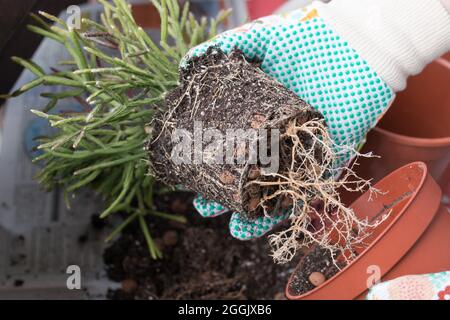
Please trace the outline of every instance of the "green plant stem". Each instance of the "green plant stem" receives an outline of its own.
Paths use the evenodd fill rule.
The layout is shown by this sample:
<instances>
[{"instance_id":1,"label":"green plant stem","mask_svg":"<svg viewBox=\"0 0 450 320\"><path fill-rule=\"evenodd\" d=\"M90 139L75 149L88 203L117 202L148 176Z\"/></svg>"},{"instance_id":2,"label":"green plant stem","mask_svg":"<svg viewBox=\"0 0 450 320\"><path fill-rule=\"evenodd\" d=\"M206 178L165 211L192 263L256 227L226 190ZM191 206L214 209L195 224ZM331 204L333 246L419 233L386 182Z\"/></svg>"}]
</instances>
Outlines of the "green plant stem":
<instances>
[{"instance_id":1,"label":"green plant stem","mask_svg":"<svg viewBox=\"0 0 450 320\"><path fill-rule=\"evenodd\" d=\"M67 192L75 192L84 186L103 196L106 208L101 216L106 217L115 212L122 211L130 214L113 232L108 239L112 238L138 217L152 258L163 256L154 243L144 217L148 215L185 223L185 217L154 211L153 197L168 191L147 175L146 153L142 148L148 137L146 130L151 124L157 110L164 109L163 99L166 93L178 85L178 67L181 59L189 49L215 35L218 26L227 16L229 12L221 12L217 19L197 21L189 11L188 2L181 10L177 0L151 0L161 16L161 43L156 43L142 28L137 25L125 0L99 1L104 7L100 23L87 19L82 20L82 28L85 32L69 28L65 22L59 18L46 13L32 16L38 25L28 27L31 31L58 42L71 56L49 72L35 63L13 56L13 61L32 72L37 77L7 97L14 97L40 86L58 87L58 90L48 90L40 96L50 99L45 106L31 112L47 120L56 131L51 137L41 137L38 149L43 153L33 160L44 165L37 178L48 191L56 186L63 187L68 202ZM55 109L61 99L75 99L83 108L82 112L57 113ZM133 208L137 203L139 208Z\"/></svg>"}]
</instances>

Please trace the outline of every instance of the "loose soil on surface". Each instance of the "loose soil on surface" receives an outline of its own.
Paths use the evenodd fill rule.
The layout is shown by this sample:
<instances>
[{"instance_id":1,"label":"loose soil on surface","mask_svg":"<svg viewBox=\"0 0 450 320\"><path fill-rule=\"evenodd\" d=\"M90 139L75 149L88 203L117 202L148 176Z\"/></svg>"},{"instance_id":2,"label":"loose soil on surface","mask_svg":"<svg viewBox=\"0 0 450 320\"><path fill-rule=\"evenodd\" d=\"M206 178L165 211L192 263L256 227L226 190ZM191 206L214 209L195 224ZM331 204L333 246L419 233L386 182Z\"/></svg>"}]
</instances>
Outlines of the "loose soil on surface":
<instances>
[{"instance_id":1,"label":"loose soil on surface","mask_svg":"<svg viewBox=\"0 0 450 320\"><path fill-rule=\"evenodd\" d=\"M151 260L146 243L138 225L131 226L105 251L104 258L108 275L112 280L121 282L123 288L108 292L109 299L284 299L284 292L287 281L301 255L286 265L276 265L269 255L270 251L265 237L245 242L234 239L229 235L228 224L230 214L225 214L216 218L208 219L202 218L191 205L193 195L189 193L176 193L158 198L157 205L160 211L185 215L189 219L185 225L154 217L149 220L150 229L155 240L162 249L164 256L161 260Z\"/></svg>"},{"instance_id":2,"label":"loose soil on surface","mask_svg":"<svg viewBox=\"0 0 450 320\"><path fill-rule=\"evenodd\" d=\"M311 281L311 274L318 273L322 275L324 279L322 283L334 276L340 270L334 263L329 250L323 249L317 246L306 254L294 272L289 288L289 293L297 296L308 292L316 287Z\"/></svg>"}]
</instances>

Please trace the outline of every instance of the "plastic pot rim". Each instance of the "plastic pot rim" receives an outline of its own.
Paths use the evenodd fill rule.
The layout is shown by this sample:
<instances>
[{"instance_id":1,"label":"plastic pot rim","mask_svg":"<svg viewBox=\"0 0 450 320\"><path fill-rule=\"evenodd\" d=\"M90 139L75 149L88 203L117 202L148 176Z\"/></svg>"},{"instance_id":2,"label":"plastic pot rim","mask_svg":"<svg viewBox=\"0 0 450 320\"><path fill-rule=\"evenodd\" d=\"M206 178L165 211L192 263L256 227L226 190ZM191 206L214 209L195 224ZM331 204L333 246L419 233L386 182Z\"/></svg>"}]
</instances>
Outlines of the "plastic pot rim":
<instances>
[{"instance_id":1,"label":"plastic pot rim","mask_svg":"<svg viewBox=\"0 0 450 320\"><path fill-rule=\"evenodd\" d=\"M426 147L430 148L450 146L450 137L432 138L422 138L409 136L396 133L376 126L373 130L379 134L383 135L388 139L397 143L410 146L421 147Z\"/></svg>"},{"instance_id":2,"label":"plastic pot rim","mask_svg":"<svg viewBox=\"0 0 450 320\"><path fill-rule=\"evenodd\" d=\"M383 180L394 175L408 167L417 166L423 169L422 176L419 183L417 185L414 192L404 205L402 209L392 221L390 221L388 225L381 225L384 229L367 247L363 252L359 255L349 264L342 269L332 277L319 286L301 295L295 295L290 293L289 290L290 284L294 275L295 271L290 275L285 291L286 296L291 300L301 300L310 296L327 286L327 285L343 275L346 272L351 272L350 269L379 243L382 238L394 228L403 217L404 213L408 211L411 207L411 204L417 199L417 195L421 192L426 182L430 179L435 183L433 179L430 175L427 166L424 162L416 161L400 167L392 172L382 179ZM440 192L435 210L430 209L429 211L424 214L431 217L430 221L432 220L439 210L441 193ZM430 223L429 221L420 234L421 236ZM413 242L410 248L414 246L415 242ZM359 199L359 198L353 202L356 203ZM399 256L399 260L403 259ZM360 295L362 291L357 294ZM419 236L416 241L421 237Z\"/></svg>"}]
</instances>

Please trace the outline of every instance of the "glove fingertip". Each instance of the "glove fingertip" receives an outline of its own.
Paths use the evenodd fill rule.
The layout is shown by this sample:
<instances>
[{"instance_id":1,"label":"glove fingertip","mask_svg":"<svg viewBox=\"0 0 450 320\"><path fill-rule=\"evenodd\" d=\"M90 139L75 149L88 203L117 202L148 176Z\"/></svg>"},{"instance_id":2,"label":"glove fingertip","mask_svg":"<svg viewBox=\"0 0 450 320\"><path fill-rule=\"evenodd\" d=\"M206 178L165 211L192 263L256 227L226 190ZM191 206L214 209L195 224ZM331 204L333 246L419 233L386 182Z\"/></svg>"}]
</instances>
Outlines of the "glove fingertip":
<instances>
[{"instance_id":1,"label":"glove fingertip","mask_svg":"<svg viewBox=\"0 0 450 320\"><path fill-rule=\"evenodd\" d=\"M212 201L209 201L205 199L201 196L199 195L194 199L193 203L194 207L199 213L202 217L207 218L211 218L219 216L224 213L228 211L228 209L224 207L220 204Z\"/></svg>"},{"instance_id":2,"label":"glove fingertip","mask_svg":"<svg viewBox=\"0 0 450 320\"><path fill-rule=\"evenodd\" d=\"M229 224L230 234L235 238L239 240L249 240L260 237L271 231L273 228L288 217L290 213L288 212L283 212L279 215L272 217L259 217L255 219L249 220L242 216L242 214L236 212L233 213Z\"/></svg>"}]
</instances>

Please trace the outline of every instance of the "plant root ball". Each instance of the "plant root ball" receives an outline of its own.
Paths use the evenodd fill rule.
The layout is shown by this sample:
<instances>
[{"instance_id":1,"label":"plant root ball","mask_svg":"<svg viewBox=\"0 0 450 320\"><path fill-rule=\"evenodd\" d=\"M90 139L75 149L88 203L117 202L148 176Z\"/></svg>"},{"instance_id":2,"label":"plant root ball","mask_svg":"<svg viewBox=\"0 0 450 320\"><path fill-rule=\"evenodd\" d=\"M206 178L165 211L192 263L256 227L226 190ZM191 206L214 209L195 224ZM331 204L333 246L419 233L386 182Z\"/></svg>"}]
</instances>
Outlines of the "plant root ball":
<instances>
[{"instance_id":1,"label":"plant root ball","mask_svg":"<svg viewBox=\"0 0 450 320\"><path fill-rule=\"evenodd\" d=\"M290 123L294 122L299 125L315 119L322 120L322 115L302 100L298 96L264 73L257 62L247 60L241 51L235 49L228 55L213 46L202 56L193 58L180 73L180 86L167 95L165 101L167 108L157 118L153 124L153 130L147 146L149 154L151 174L169 185L180 185L202 194L204 198L216 201L237 212L249 212L258 215L272 211L280 207L281 197L275 196L269 200L260 201L266 196L275 193L279 186L248 185L250 181L257 179L264 181L276 181L277 177L271 176L261 177L264 167L269 165L260 161L259 156L262 150L258 150L258 160L251 160L249 149L255 138L250 137L246 144L236 143L230 146L234 161L226 161L229 132L241 133L249 129L267 129L267 145L270 147L272 130L278 129L280 133L278 142L279 146L280 161L277 172L287 172L292 161L283 161L283 157L290 159L290 150L292 143L281 137L286 131ZM175 132L187 134L184 141L192 141L187 157L175 160L173 154L182 139L174 139ZM223 151L222 162L218 161L220 153L220 147ZM292 202L288 199L284 199L283 207ZM207 137L211 129L217 134ZM269 148L268 155L273 151Z\"/></svg>"}]
</instances>

